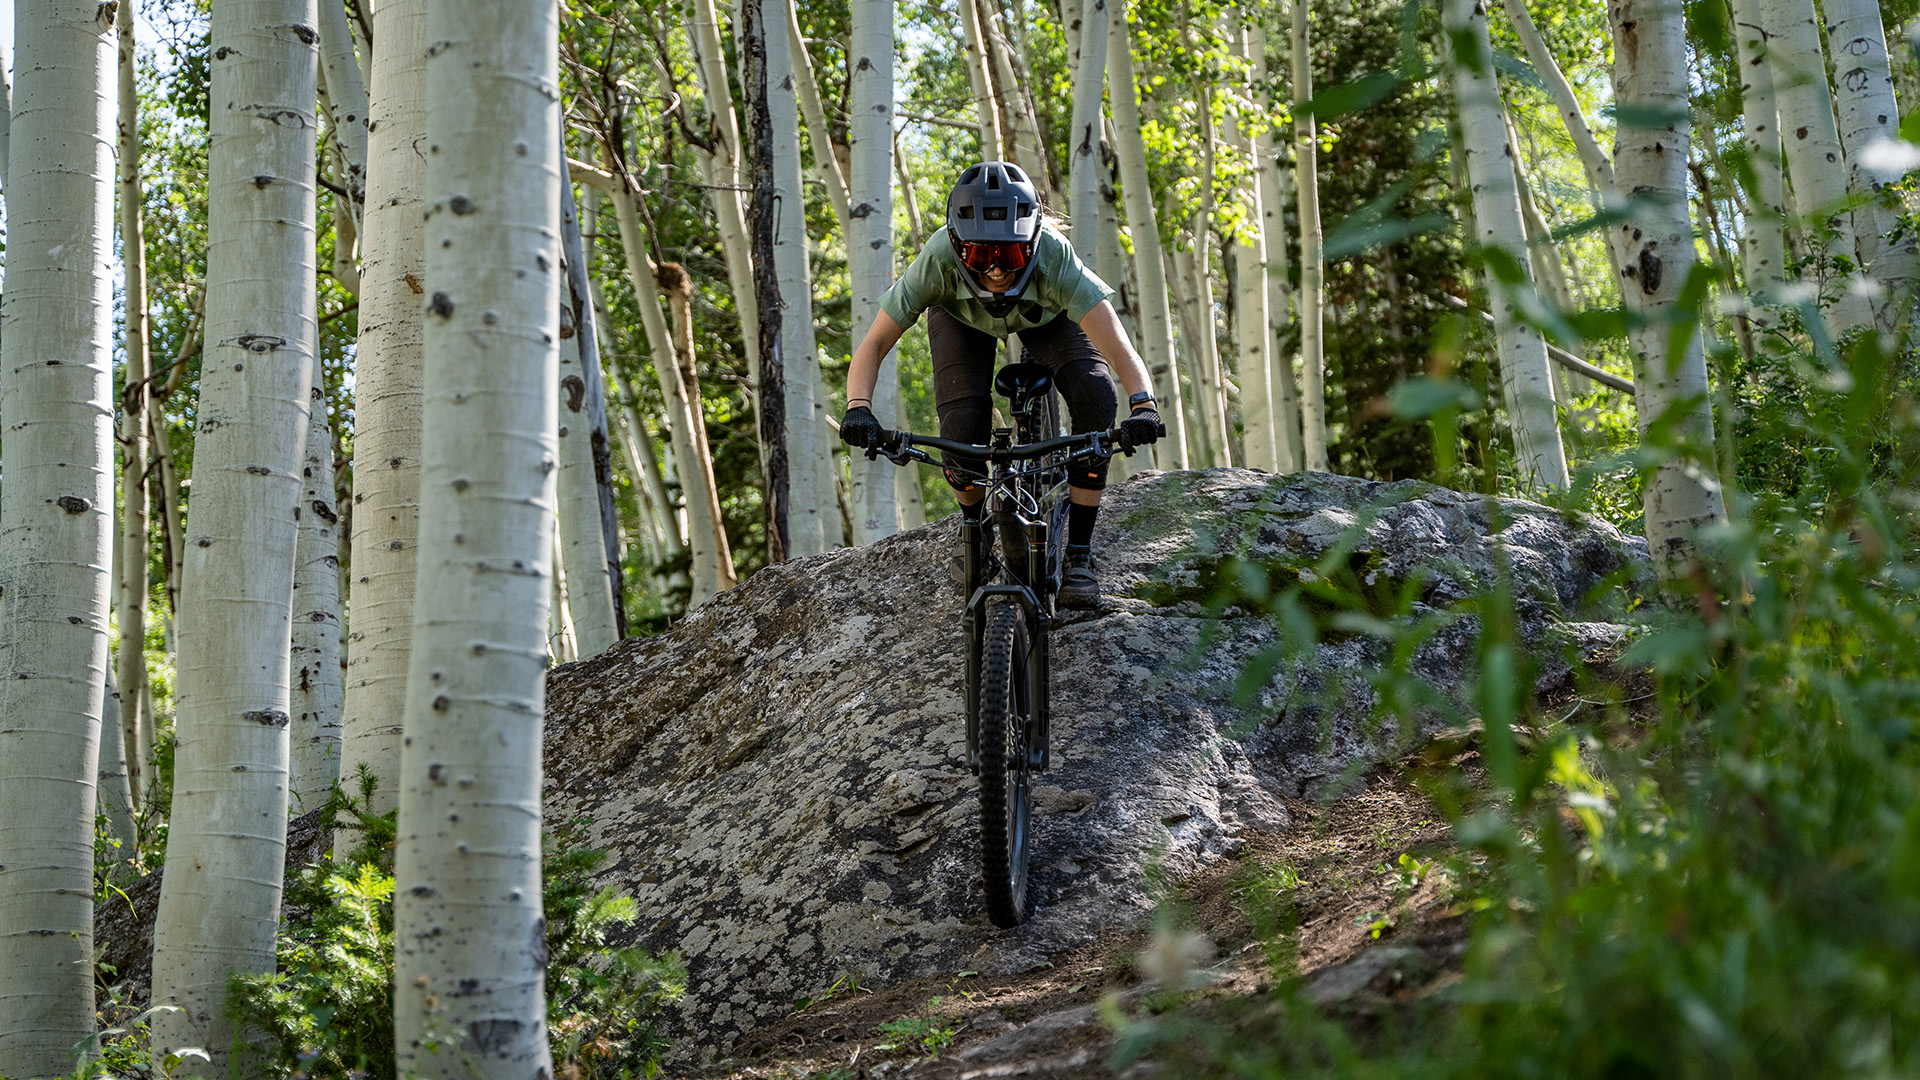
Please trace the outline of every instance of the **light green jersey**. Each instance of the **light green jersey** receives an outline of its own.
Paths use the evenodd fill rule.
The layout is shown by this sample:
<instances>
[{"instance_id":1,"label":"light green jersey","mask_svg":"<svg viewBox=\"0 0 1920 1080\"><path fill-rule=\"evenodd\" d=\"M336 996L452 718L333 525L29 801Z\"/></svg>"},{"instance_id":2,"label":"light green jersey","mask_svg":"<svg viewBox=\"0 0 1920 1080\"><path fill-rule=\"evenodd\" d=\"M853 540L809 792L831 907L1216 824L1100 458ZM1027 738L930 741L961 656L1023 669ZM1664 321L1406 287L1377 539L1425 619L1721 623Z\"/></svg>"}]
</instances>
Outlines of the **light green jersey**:
<instances>
[{"instance_id":1,"label":"light green jersey","mask_svg":"<svg viewBox=\"0 0 1920 1080\"><path fill-rule=\"evenodd\" d=\"M1036 266L1022 297L1000 318L991 313L986 304L974 298L960 278L961 268L945 229L936 232L907 269L881 297L881 308L903 329L912 326L926 309L936 304L967 325L999 338L1047 323L1063 312L1076 323L1115 292L1081 261L1065 238L1051 226L1043 224L1034 255Z\"/></svg>"}]
</instances>

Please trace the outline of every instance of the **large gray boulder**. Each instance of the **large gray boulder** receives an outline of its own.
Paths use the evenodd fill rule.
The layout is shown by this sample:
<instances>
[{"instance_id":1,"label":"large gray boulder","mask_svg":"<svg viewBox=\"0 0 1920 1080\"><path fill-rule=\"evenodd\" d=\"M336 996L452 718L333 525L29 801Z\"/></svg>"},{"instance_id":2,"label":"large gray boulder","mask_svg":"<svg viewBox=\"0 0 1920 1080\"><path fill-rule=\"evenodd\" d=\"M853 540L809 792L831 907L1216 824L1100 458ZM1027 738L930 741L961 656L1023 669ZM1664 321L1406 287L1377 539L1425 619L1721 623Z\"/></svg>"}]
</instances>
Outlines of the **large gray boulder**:
<instances>
[{"instance_id":1,"label":"large gray boulder","mask_svg":"<svg viewBox=\"0 0 1920 1080\"><path fill-rule=\"evenodd\" d=\"M1312 796L1406 750L1421 732L1380 725L1363 673L1389 649L1361 619L1321 610L1322 643L1235 695L1244 670L1282 639L1275 620L1251 602L1221 608L1215 599L1252 564L1272 587L1336 569L1383 605L1411 592L1414 616L1443 611L1511 574L1519 638L1538 661L1540 691L1565 682L1571 667L1619 643L1627 582L1644 574L1645 545L1605 525L1518 500L1490 500L1421 484L1222 469L1141 475L1110 490L1095 546L1107 599L1099 611L1069 615L1054 636L1054 770L1038 778L1034 912L1027 926L1000 932L986 921L975 863L977 791L964 763L960 598L944 568L956 531L953 518L873 544L773 566L701 607L671 630L551 674L546 749L548 820L590 818L592 842L613 852L603 878L633 893L643 914L629 941L683 954L690 972L682 1046L711 1053L790 1010L796 999L850 973L868 984L935 972L1021 970L1150 910L1153 877L1179 879L1233 853L1251 830L1286 829L1285 796ZM1473 678L1477 621L1465 615L1439 628L1417 652L1413 668L1444 693Z\"/></svg>"}]
</instances>

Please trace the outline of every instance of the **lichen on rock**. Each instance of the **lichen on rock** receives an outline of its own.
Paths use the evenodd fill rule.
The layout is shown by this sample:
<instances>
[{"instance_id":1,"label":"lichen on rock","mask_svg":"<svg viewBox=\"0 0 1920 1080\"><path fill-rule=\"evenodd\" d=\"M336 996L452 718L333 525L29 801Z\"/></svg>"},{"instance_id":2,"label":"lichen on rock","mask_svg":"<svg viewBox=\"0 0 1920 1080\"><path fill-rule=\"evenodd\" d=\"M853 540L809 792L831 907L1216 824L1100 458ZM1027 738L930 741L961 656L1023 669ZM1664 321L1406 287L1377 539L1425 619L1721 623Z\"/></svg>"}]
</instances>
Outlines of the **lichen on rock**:
<instances>
[{"instance_id":1,"label":"lichen on rock","mask_svg":"<svg viewBox=\"0 0 1920 1080\"><path fill-rule=\"evenodd\" d=\"M1285 797L1311 796L1405 750L1421 733L1383 724L1364 673L1382 660L1382 642L1359 631L1328 632L1309 655L1289 656L1252 694L1235 690L1250 662L1281 639L1273 620L1228 592L1283 588L1334 561L1389 615L1396 598L1410 595L1412 618L1445 612L1506 576L1517 604L1516 635L1535 657L1542 691L1618 642L1632 584L1646 577L1646 546L1604 524L1515 499L1491 500L1423 484L1218 469L1191 473L1145 473L1110 489L1094 548L1106 596L1099 611L1067 615L1053 634L1053 770L1036 778L1036 848L1029 924L1003 932L986 922L976 864L977 796L964 759L960 598L944 570L957 531L953 518L872 544L774 565L705 604L668 632L556 670L549 683L546 759L548 819L590 818L593 843L614 853L603 876L634 894L642 914L629 943L682 952L691 974L680 1027L685 1052L717 1052L844 974L872 983L937 972L1022 970L1151 910L1154 880L1178 880L1235 852L1249 832L1286 829ZM1444 694L1471 679L1478 623L1471 616L1436 620L1412 667Z\"/></svg>"}]
</instances>

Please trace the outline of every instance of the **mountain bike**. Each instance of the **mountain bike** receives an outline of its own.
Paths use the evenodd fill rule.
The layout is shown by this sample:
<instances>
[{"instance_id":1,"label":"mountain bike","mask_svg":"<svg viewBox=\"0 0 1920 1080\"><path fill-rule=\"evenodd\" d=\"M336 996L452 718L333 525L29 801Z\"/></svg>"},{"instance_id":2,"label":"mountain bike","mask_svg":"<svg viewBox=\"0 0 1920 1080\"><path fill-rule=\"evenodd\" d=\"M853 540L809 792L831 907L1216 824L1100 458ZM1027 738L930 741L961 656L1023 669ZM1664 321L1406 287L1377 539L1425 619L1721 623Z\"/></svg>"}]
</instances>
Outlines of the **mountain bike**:
<instances>
[{"instance_id":1,"label":"mountain bike","mask_svg":"<svg viewBox=\"0 0 1920 1080\"><path fill-rule=\"evenodd\" d=\"M1119 430L1060 436L1058 396L1045 366L1025 362L1007 365L995 376L994 389L1008 400L1012 427L994 429L990 445L967 444L905 432L881 432L881 446L866 451L870 460L883 455L902 467L911 462L938 464L928 449L992 468L984 483L1002 551L999 572L980 558L983 524L962 519L960 542L966 604L963 620L966 637L966 744L970 769L980 780L981 820L980 854L989 917L996 926L1013 927L1025 920L1032 839L1031 776L1050 769L1049 634L1064 573L1068 467L1074 462L1133 450L1122 442Z\"/></svg>"}]
</instances>

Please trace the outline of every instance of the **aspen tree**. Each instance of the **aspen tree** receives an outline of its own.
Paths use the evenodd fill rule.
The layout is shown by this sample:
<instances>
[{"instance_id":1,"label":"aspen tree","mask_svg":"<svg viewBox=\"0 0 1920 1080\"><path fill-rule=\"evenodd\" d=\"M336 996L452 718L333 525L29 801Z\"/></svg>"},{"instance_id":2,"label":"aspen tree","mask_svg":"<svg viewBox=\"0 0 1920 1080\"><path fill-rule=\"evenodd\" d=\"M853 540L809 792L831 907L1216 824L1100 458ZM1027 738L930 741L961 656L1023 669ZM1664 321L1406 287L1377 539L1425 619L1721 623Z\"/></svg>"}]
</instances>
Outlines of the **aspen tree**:
<instances>
[{"instance_id":1,"label":"aspen tree","mask_svg":"<svg viewBox=\"0 0 1920 1080\"><path fill-rule=\"evenodd\" d=\"M603 527L593 443L593 420L583 348L591 333L577 321L579 309L568 292L563 290L560 318L560 341L557 383L560 401L558 502L560 518L559 561L565 575L567 605L581 656L597 656L615 643L620 637Z\"/></svg>"},{"instance_id":2,"label":"aspen tree","mask_svg":"<svg viewBox=\"0 0 1920 1080\"><path fill-rule=\"evenodd\" d=\"M998 104L999 92L994 83L993 66L988 54L991 47L979 8L973 0L958 0L961 21L966 43L966 60L979 128L981 147L980 157L984 160L1004 159L1007 146Z\"/></svg>"},{"instance_id":3,"label":"aspen tree","mask_svg":"<svg viewBox=\"0 0 1920 1080\"><path fill-rule=\"evenodd\" d=\"M123 385L119 439L122 448L121 529L116 549L118 650L117 683L121 693L115 733L122 738L130 787L136 805L144 793L143 778L152 737L152 716L148 709L145 628L148 593L148 441L150 314L148 309L134 38L131 3L122 3L115 12L118 59L117 172L125 315Z\"/></svg>"},{"instance_id":4,"label":"aspen tree","mask_svg":"<svg viewBox=\"0 0 1920 1080\"><path fill-rule=\"evenodd\" d=\"M1304 469L1325 472L1329 467L1324 389L1323 315L1325 266L1318 198L1317 138L1315 118L1309 107L1313 92L1309 43L1308 0L1291 0L1291 33L1297 209L1301 233L1301 265L1299 303L1302 376L1301 422Z\"/></svg>"},{"instance_id":5,"label":"aspen tree","mask_svg":"<svg viewBox=\"0 0 1920 1080\"><path fill-rule=\"evenodd\" d=\"M395 890L395 1038L399 1073L423 1078L523 1080L552 1074L543 987L546 948L541 885L541 746L547 621L555 566L552 546L556 493L562 169L557 57L558 7L524 0L434 1L428 18L435 49L428 63L426 400L421 494L420 591L408 679Z\"/></svg>"},{"instance_id":6,"label":"aspen tree","mask_svg":"<svg viewBox=\"0 0 1920 1080\"><path fill-rule=\"evenodd\" d=\"M730 87L714 0L691 0L687 28L708 116L708 135L714 147L711 152L697 145L693 147L706 177L710 202L714 207L730 287L741 323L744 349L749 358L751 379L755 385L754 408L760 407L757 364L760 316L756 292L755 267L742 199L744 151ZM766 447L759 448L764 462Z\"/></svg>"},{"instance_id":7,"label":"aspen tree","mask_svg":"<svg viewBox=\"0 0 1920 1080\"><path fill-rule=\"evenodd\" d=\"M107 861L115 867L114 877L120 877L119 869L134 856L138 841L131 784L126 761L124 740L116 738L111 721L119 713L121 696L109 668L105 673L104 703L105 707L97 761L96 784L97 815L105 819L107 836L117 844L116 853Z\"/></svg>"},{"instance_id":8,"label":"aspen tree","mask_svg":"<svg viewBox=\"0 0 1920 1080\"><path fill-rule=\"evenodd\" d=\"M1865 200L1853 210L1861 268L1888 296L1881 306L1881 327L1890 331L1905 323L1911 303L1917 254L1913 233L1900 227L1901 208L1881 193L1886 179L1866 167L1868 148L1882 141L1898 138L1900 122L1880 9L1874 0L1826 0L1822 6L1832 58L1840 134L1846 157L1849 191Z\"/></svg>"},{"instance_id":9,"label":"aspen tree","mask_svg":"<svg viewBox=\"0 0 1920 1080\"><path fill-rule=\"evenodd\" d=\"M355 372L355 466L353 473L350 611L340 774L353 777L364 763L378 780L370 810L376 814L394 808L405 684L413 620L419 488L425 245L422 212L425 71L427 0L382 0L373 13L374 52L369 93L370 135L365 228L361 246L361 294Z\"/></svg>"},{"instance_id":10,"label":"aspen tree","mask_svg":"<svg viewBox=\"0 0 1920 1080\"><path fill-rule=\"evenodd\" d=\"M579 518L578 531L597 533L598 540L570 550L567 557L579 561L597 552L599 563L582 565L583 585L598 580L590 591L604 588L611 607L597 616L610 620L610 644L624 635L626 628L621 567L619 522L613 487L605 375L601 361L600 335L601 321L589 272L587 252L570 178L563 185L561 239L566 280L563 325L571 321L577 337L577 376L581 384L577 405L572 385L563 378L561 387L564 415L562 437L576 436L584 448L588 491L572 494L578 502L569 513ZM571 352L564 343L561 350L563 367ZM575 453L569 450L563 459L571 461ZM598 193L589 188L588 192L597 203Z\"/></svg>"},{"instance_id":11,"label":"aspen tree","mask_svg":"<svg viewBox=\"0 0 1920 1080\"><path fill-rule=\"evenodd\" d=\"M353 37L342 0L318 0L322 79L328 121L338 149L343 172L341 185L348 193L345 208L353 235L363 234L368 144L368 91L355 54Z\"/></svg>"},{"instance_id":12,"label":"aspen tree","mask_svg":"<svg viewBox=\"0 0 1920 1080\"><path fill-rule=\"evenodd\" d=\"M826 425L825 398L813 328L810 268L800 168L797 113L784 13L772 5L786 0L747 0L761 4L767 68L768 137L771 144L775 203L772 274L783 310L781 329L787 450L790 475L789 507L790 557L814 554L841 545L830 427Z\"/></svg>"},{"instance_id":13,"label":"aspen tree","mask_svg":"<svg viewBox=\"0 0 1920 1080\"><path fill-rule=\"evenodd\" d=\"M850 160L843 162L844 151L832 138L809 53L800 27L796 0L788 0L786 9L789 45L796 95L805 124L814 162L814 171L832 206L843 237L851 245L850 215L852 207L852 196L849 189L851 170ZM850 92L863 73L856 65L851 65L849 78ZM850 111L859 108L849 104ZM890 127L891 105L888 112Z\"/></svg>"},{"instance_id":14,"label":"aspen tree","mask_svg":"<svg viewBox=\"0 0 1920 1080\"><path fill-rule=\"evenodd\" d=\"M94 1031L92 883L96 780L107 674L113 503L112 400L113 50L112 12L88 0L20 0L16 8L16 47L34 60L19 70L12 119L21 161L7 172L6 343L0 358L0 420L4 425L4 484L0 486L0 754L0 998L0 1075L24 1078L65 1075L74 1068L70 1050Z\"/></svg>"},{"instance_id":15,"label":"aspen tree","mask_svg":"<svg viewBox=\"0 0 1920 1080\"><path fill-rule=\"evenodd\" d=\"M1568 483L1567 465L1559 433L1546 344L1539 331L1521 319L1513 290L1533 288L1527 272L1528 251L1516 179L1514 155L1494 73L1493 58L1485 11L1478 0L1446 0L1443 16L1451 49L1453 86L1472 197L1476 243L1488 254L1487 293L1494 315L1503 394L1514 436L1517 463L1528 486L1564 490ZM1504 282L1495 267L1494 255L1523 277L1517 282Z\"/></svg>"},{"instance_id":16,"label":"aspen tree","mask_svg":"<svg viewBox=\"0 0 1920 1080\"><path fill-rule=\"evenodd\" d=\"M1266 219L1257 180L1259 166L1250 133L1249 113L1253 110L1244 79L1247 68L1237 65L1232 91L1232 111L1226 135L1228 145L1245 173L1230 196L1237 209L1238 224L1234 236L1234 312L1245 467L1274 471L1279 470L1272 393L1268 382L1271 370L1266 249L1262 231ZM1232 58L1243 63L1246 58L1246 37L1237 12L1230 10L1222 26Z\"/></svg>"},{"instance_id":17,"label":"aspen tree","mask_svg":"<svg viewBox=\"0 0 1920 1080\"><path fill-rule=\"evenodd\" d=\"M177 629L177 746L167 868L155 922L153 1002L180 1007L152 1017L155 1055L202 1047L212 1060L184 1064L181 1069L212 1077L225 1074L234 1037L225 1006L230 976L273 971L285 850L289 771L289 651L302 445L309 421L317 332L314 289L317 62L314 0L230 0L213 10L206 321L196 438L191 540L181 574L183 615Z\"/></svg>"},{"instance_id":18,"label":"aspen tree","mask_svg":"<svg viewBox=\"0 0 1920 1080\"><path fill-rule=\"evenodd\" d=\"M1027 172L1044 202L1048 202L1059 187L1052 179L1050 157L1041 134L1029 81L1020 74L1024 68L1010 39L1001 28L997 0L974 0L980 11L981 22L987 44L987 56L993 68L997 104L1003 117L1003 129L1009 141L1010 159Z\"/></svg>"},{"instance_id":19,"label":"aspen tree","mask_svg":"<svg viewBox=\"0 0 1920 1080\"><path fill-rule=\"evenodd\" d=\"M1810 248L1822 252L1826 261L1820 272L1822 291L1834 301L1825 318L1830 331L1836 334L1872 324L1873 314L1865 295L1839 275L1838 262L1852 263L1858 256L1853 215L1846 209L1847 174L1834 113L1834 97L1828 87L1819 27L1811 0L1759 0L1759 11L1765 43L1764 55L1770 68L1796 214L1809 234ZM1622 191L1634 190L1622 180Z\"/></svg>"},{"instance_id":20,"label":"aspen tree","mask_svg":"<svg viewBox=\"0 0 1920 1080\"><path fill-rule=\"evenodd\" d=\"M1646 536L1656 565L1670 574L1688 559L1696 530L1723 520L1726 508L1711 472L1713 429L1704 356L1698 327L1679 323L1689 316L1679 309L1679 297L1696 261L1686 194L1689 143L1687 49L1682 10L1661 0L1615 0L1609 10L1614 42L1614 89L1620 107L1613 167L1620 189L1641 194L1626 207L1629 219L1613 227L1622 256L1617 279L1626 309L1642 321L1630 334L1641 435L1656 421L1668 422L1668 412L1683 409L1673 432L1700 458L1677 457L1662 465L1644 489Z\"/></svg>"},{"instance_id":21,"label":"aspen tree","mask_svg":"<svg viewBox=\"0 0 1920 1080\"><path fill-rule=\"evenodd\" d=\"M316 358L309 398L309 418L303 455L293 587L290 730L292 781L290 814L296 816L321 806L339 777L342 709L344 693L340 644L341 615L337 508L332 439L323 366ZM318 0L321 8L330 0Z\"/></svg>"},{"instance_id":22,"label":"aspen tree","mask_svg":"<svg viewBox=\"0 0 1920 1080\"><path fill-rule=\"evenodd\" d=\"M1749 201L1750 210L1741 242L1745 291L1759 299L1746 316L1761 326L1773 322L1765 307L1785 282L1786 267L1783 154L1771 68L1765 57L1767 46L1757 9L1759 0L1732 0L1733 26L1741 82L1744 146L1754 181Z\"/></svg>"},{"instance_id":23,"label":"aspen tree","mask_svg":"<svg viewBox=\"0 0 1920 1080\"><path fill-rule=\"evenodd\" d=\"M894 269L892 175L892 146L894 10L893 0L855 0L851 11L850 96L850 174L853 188L850 227L846 237L852 292L852 324L860 334L873 322L882 296L891 283ZM864 544L899 531L900 515L896 479L903 470L884 460L868 461L862 453L851 453L853 544ZM884 427L901 427L896 349L883 358L874 391L873 411Z\"/></svg>"},{"instance_id":24,"label":"aspen tree","mask_svg":"<svg viewBox=\"0 0 1920 1080\"><path fill-rule=\"evenodd\" d=\"M1111 32L1109 24L1109 0L1086 0L1080 19L1079 58L1072 75L1073 124L1067 146L1069 161L1069 207L1076 225L1072 233L1075 252L1085 264L1094 265L1098 258L1097 205L1100 199L1102 113L1108 42Z\"/></svg>"},{"instance_id":25,"label":"aspen tree","mask_svg":"<svg viewBox=\"0 0 1920 1080\"><path fill-rule=\"evenodd\" d=\"M1189 464L1183 395L1175 363L1174 328L1161 241L1144 152L1128 24L1123 7L1113 13L1109 57L1115 130L1123 196L1139 286L1141 332L1138 344L1154 382L1154 392L1170 436L1153 446L1154 461L1163 469L1186 469Z\"/></svg>"},{"instance_id":26,"label":"aspen tree","mask_svg":"<svg viewBox=\"0 0 1920 1080\"><path fill-rule=\"evenodd\" d=\"M1299 394L1291 355L1282 343L1289 324L1291 303L1286 269L1290 260L1283 212L1287 171L1282 167L1272 119L1271 80L1262 10L1249 21L1247 50L1252 60L1252 72L1262 116L1254 136L1266 274L1270 373L1268 382L1274 418L1276 471L1286 474L1300 470L1303 460Z\"/></svg>"}]
</instances>

